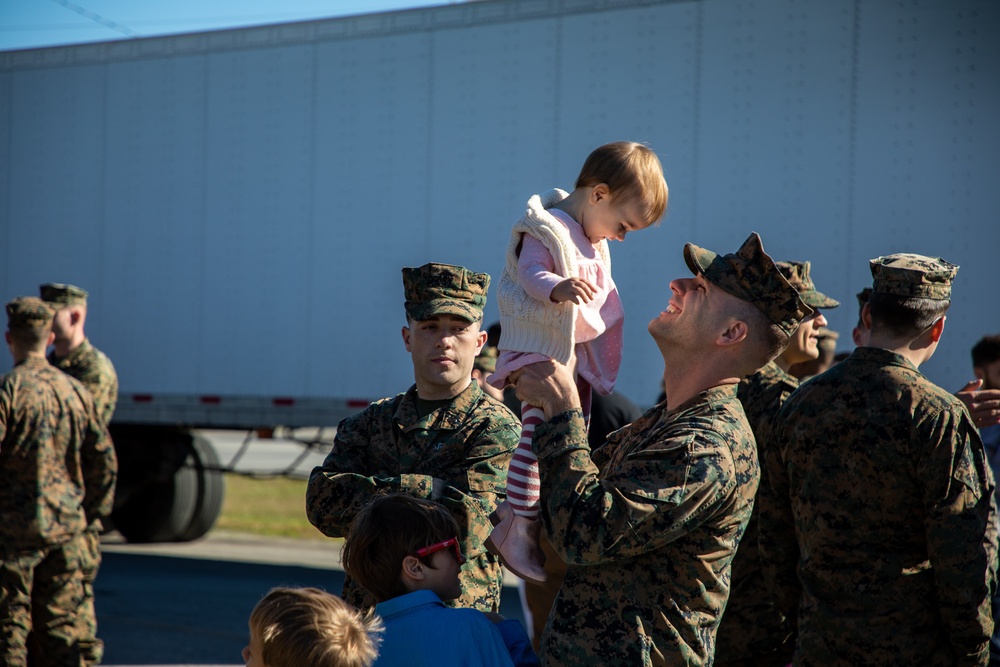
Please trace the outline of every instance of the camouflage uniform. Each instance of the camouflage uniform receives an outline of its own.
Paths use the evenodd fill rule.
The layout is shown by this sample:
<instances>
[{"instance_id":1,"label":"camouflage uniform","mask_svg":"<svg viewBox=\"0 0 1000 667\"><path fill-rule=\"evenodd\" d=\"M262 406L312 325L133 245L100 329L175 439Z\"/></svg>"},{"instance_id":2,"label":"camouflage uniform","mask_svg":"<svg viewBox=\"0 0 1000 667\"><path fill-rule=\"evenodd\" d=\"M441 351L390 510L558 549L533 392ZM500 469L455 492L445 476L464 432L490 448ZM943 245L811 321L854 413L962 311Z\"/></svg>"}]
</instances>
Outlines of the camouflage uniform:
<instances>
[{"instance_id":1,"label":"camouflage uniform","mask_svg":"<svg viewBox=\"0 0 1000 667\"><path fill-rule=\"evenodd\" d=\"M756 506L752 514L739 549L732 563L732 582L730 599L717 636L716 663L720 665L733 664L766 664L785 665L789 663L794 649L794 627L776 608L762 577L760 558L757 547L760 507ZM738 395L755 436L759 460L763 462L765 445L769 440L771 424L784 401L800 385L796 379L771 362L756 374L739 383ZM761 488L767 483L766 469L761 467ZM762 656L770 657L759 661Z\"/></svg>"},{"instance_id":2,"label":"camouflage uniform","mask_svg":"<svg viewBox=\"0 0 1000 667\"><path fill-rule=\"evenodd\" d=\"M768 582L775 590L779 609L797 618L799 635L795 665L986 665L993 623L989 600L995 587L997 548L994 484L977 431L961 401L928 381L907 358L892 351L864 346L832 369L802 385L781 408L766 459L769 484L761 489L761 556ZM939 260L907 255L873 259L874 294L941 299L950 298L950 282L957 268Z\"/></svg>"},{"instance_id":3,"label":"camouflage uniform","mask_svg":"<svg viewBox=\"0 0 1000 667\"><path fill-rule=\"evenodd\" d=\"M716 630L729 596L730 564L750 516L760 473L755 444L734 384L709 388L670 411L664 401L626 427L611 434L606 444L591 453L581 410L575 409L556 415L536 428L533 446L539 459L543 520L549 540L569 566L541 641L542 664L557 666L588 665L710 665L713 658ZM793 331L809 310L767 257L754 234L736 255L720 256L688 244L684 256L692 271L741 299L753 302L780 328Z\"/></svg>"},{"instance_id":4,"label":"camouflage uniform","mask_svg":"<svg viewBox=\"0 0 1000 667\"><path fill-rule=\"evenodd\" d=\"M782 667L791 661L795 643L793 623L777 610L762 577L758 545L759 507L755 507L740 547L732 563L732 586L730 600L719 628L715 658L717 665L770 665ZM771 439L772 424L782 404L799 385L797 379L772 362L739 384L738 394L756 439L758 460L762 462ZM804 303L814 309L836 308L840 303L818 291L810 275L810 262L776 262L776 266L799 294ZM761 488L767 483L767 471L761 467Z\"/></svg>"},{"instance_id":5,"label":"camouflage uniform","mask_svg":"<svg viewBox=\"0 0 1000 667\"><path fill-rule=\"evenodd\" d=\"M540 646L544 665L591 665L710 664L716 626L727 601L730 563L750 515L759 472L752 434L736 396L735 385L713 387L671 412L662 403L617 433L591 457L581 410L563 413L537 427L533 446L539 458L543 522L551 543L568 564L564 582L557 596Z\"/></svg>"},{"instance_id":6,"label":"camouflage uniform","mask_svg":"<svg viewBox=\"0 0 1000 667\"><path fill-rule=\"evenodd\" d=\"M58 357L54 351L49 353L48 360L51 364L80 381L90 392L93 397L96 414L104 426L109 425L117 403L118 391L118 382L115 370L109 358L86 339L65 357Z\"/></svg>"},{"instance_id":7,"label":"camouflage uniform","mask_svg":"<svg viewBox=\"0 0 1000 667\"><path fill-rule=\"evenodd\" d=\"M0 664L17 667L27 663L26 637L34 626L40 664L77 664L82 658L76 616L83 598L82 561L87 547L82 535L88 523L110 513L115 481L115 456L111 443L96 417L90 395L80 383L49 365L42 357L27 356L0 380L0 595ZM37 316L41 309L49 313L45 328L51 321L51 312L39 299L25 298L7 304L12 329Z\"/></svg>"},{"instance_id":8,"label":"camouflage uniform","mask_svg":"<svg viewBox=\"0 0 1000 667\"><path fill-rule=\"evenodd\" d=\"M96 415L104 428L109 425L116 406L118 394L118 379L114 368L109 358L86 339L64 357L57 356L54 350L48 356L49 363L78 380L87 388L93 398ZM89 526L84 536L86 544L82 567L84 578L85 598L79 620L87 637L81 641L88 664L99 664L103 656L103 642L97 638L97 623L93 587L101 563L100 536L104 525L98 520ZM85 305L88 294L84 289L71 285L50 283L39 286L41 298L54 310L74 305Z\"/></svg>"},{"instance_id":9,"label":"camouflage uniform","mask_svg":"<svg viewBox=\"0 0 1000 667\"><path fill-rule=\"evenodd\" d=\"M451 604L488 611L498 611L503 578L500 563L483 545L493 528L488 516L505 497L505 472L520 435L520 424L504 405L484 394L474 381L465 390L448 403L421 417L418 411L416 386L394 397L382 399L340 423L331 454L311 473L306 500L308 518L320 531L331 537L344 537L354 517L373 495L380 492L404 492L419 498L432 499L450 509L461 529L462 550L468 560L461 572L463 595ZM462 282L452 284L451 278L460 267L431 265L404 271L408 315L418 322L440 312L448 312L479 321L490 277L461 270ZM342 594L347 602L362 609L374 606L375 600L348 577ZM444 480L447 485L440 498L432 496L434 478Z\"/></svg>"}]
</instances>

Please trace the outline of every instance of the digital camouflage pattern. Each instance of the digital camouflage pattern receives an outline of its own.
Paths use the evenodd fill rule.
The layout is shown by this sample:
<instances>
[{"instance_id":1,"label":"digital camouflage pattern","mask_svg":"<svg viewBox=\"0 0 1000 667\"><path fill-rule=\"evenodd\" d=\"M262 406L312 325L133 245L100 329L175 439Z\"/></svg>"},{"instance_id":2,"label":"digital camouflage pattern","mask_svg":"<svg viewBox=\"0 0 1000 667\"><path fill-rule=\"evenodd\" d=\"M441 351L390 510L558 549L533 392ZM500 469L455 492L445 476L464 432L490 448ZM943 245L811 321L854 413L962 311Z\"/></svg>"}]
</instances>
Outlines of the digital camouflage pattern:
<instances>
[{"instance_id":1,"label":"digital camouflage pattern","mask_svg":"<svg viewBox=\"0 0 1000 667\"><path fill-rule=\"evenodd\" d=\"M796 331L802 319L812 313L813 309L804 303L798 292L776 268L775 263L764 251L759 234L752 233L737 252L722 256L690 243L685 244L683 255L689 268L696 275L700 273L709 281L737 298L752 303L766 315L768 319L789 336Z\"/></svg>"},{"instance_id":2,"label":"digital camouflage pattern","mask_svg":"<svg viewBox=\"0 0 1000 667\"><path fill-rule=\"evenodd\" d=\"M436 500L450 510L461 528L462 552L468 559L461 572L463 594L452 605L496 612L499 608L502 574L498 560L483 546L493 527L488 516L505 497L507 466L520 435L520 424L505 406L485 395L474 381L450 403L421 418L417 411L415 386L403 394L377 401L360 413L340 422L332 450L321 467L315 467L309 479L305 507L310 521L328 537L344 537L354 517L373 495L380 492L403 492L419 498ZM345 582L343 598L362 610L374 606L375 600L349 577ZM447 484L440 498L432 496L434 477Z\"/></svg>"},{"instance_id":3,"label":"digital camouflage pattern","mask_svg":"<svg viewBox=\"0 0 1000 667\"><path fill-rule=\"evenodd\" d=\"M942 300L950 299L952 281L955 277L959 267L942 259L913 254L902 253L884 256L870 260L870 267L873 277L873 292L904 297L916 297Z\"/></svg>"},{"instance_id":4,"label":"digital camouflage pattern","mask_svg":"<svg viewBox=\"0 0 1000 667\"><path fill-rule=\"evenodd\" d=\"M82 574L83 532L89 524L111 513L116 475L115 453L106 432L97 419L89 392L76 380L51 366L44 358L29 356L0 380L0 551L3 560L4 586L17 586L18 577L33 576L20 569L25 562L39 563L33 577L37 595L33 596L35 606L60 608L74 620L78 607L67 610L55 603L65 595L74 600L82 599ZM23 646L31 626L17 600L26 593L5 589L0 597L0 619L8 619L3 625L0 664L23 665ZM61 641L38 628L36 633L39 642ZM67 551L52 548L56 545L68 545L73 560L62 562ZM66 583L66 591L49 581L53 576ZM55 620L50 625L59 632L64 620ZM16 316L11 316L11 326L15 326Z\"/></svg>"},{"instance_id":5,"label":"digital camouflage pattern","mask_svg":"<svg viewBox=\"0 0 1000 667\"><path fill-rule=\"evenodd\" d=\"M118 379L112 361L86 339L65 357L58 357L53 350L47 358L52 365L80 381L90 392L94 400L95 411L102 425L107 426L110 422L116 406L118 394Z\"/></svg>"},{"instance_id":6,"label":"digital camouflage pattern","mask_svg":"<svg viewBox=\"0 0 1000 667\"><path fill-rule=\"evenodd\" d=\"M818 291L810 275L811 265L809 261L800 262L796 261L785 262L785 261L775 263L779 271L798 292L803 301L813 309L824 308L834 308L840 305L840 302Z\"/></svg>"},{"instance_id":7,"label":"digital camouflage pattern","mask_svg":"<svg viewBox=\"0 0 1000 667\"><path fill-rule=\"evenodd\" d=\"M484 345L480 353L475 359L473 368L479 370L484 373L490 374L496 371L496 364L498 359L499 351L497 347L488 345Z\"/></svg>"},{"instance_id":8,"label":"digital camouflage pattern","mask_svg":"<svg viewBox=\"0 0 1000 667\"><path fill-rule=\"evenodd\" d=\"M73 285L54 283L40 285L40 296L42 300L48 303L55 309L59 309L70 306L79 305L86 305L88 295L87 291Z\"/></svg>"},{"instance_id":9,"label":"digital camouflage pattern","mask_svg":"<svg viewBox=\"0 0 1000 667\"><path fill-rule=\"evenodd\" d=\"M0 617L6 620L0 623L0 663L6 667L25 667L29 665L81 665L87 662L74 616L82 601L83 587L81 560L86 549L81 533L60 544L3 555L0 561ZM32 612L37 623L29 641L27 631L33 627Z\"/></svg>"},{"instance_id":10,"label":"digital camouflage pattern","mask_svg":"<svg viewBox=\"0 0 1000 667\"><path fill-rule=\"evenodd\" d=\"M5 307L7 313L9 329L50 329L55 312L45 303L39 299L32 297L19 297L8 302Z\"/></svg>"},{"instance_id":11,"label":"digital camouflage pattern","mask_svg":"<svg viewBox=\"0 0 1000 667\"><path fill-rule=\"evenodd\" d=\"M109 358L86 339L63 358L52 351L47 358L52 365L80 381L89 391L94 400L94 405L97 416L103 426L109 425L116 406L118 394L118 379L114 368ZM103 642L96 637L97 627L93 587L101 561L99 535L103 527L99 521L89 527L84 537L87 543L82 566L84 574L84 601L78 619L85 631L80 642L84 649L85 658L88 665L99 664L103 655ZM40 286L41 298L54 308L59 309L71 306L86 306L88 293L81 288L72 285L49 283Z\"/></svg>"},{"instance_id":12,"label":"digital camouflage pattern","mask_svg":"<svg viewBox=\"0 0 1000 667\"><path fill-rule=\"evenodd\" d=\"M759 501L761 557L768 585L774 590L780 610L799 619L795 665L806 665L987 665L993 622L989 603L996 586L997 542L994 483L977 429L961 401L927 380L905 357L881 348L857 348L848 359L802 385L783 405L766 453L767 485L762 486Z\"/></svg>"},{"instance_id":13,"label":"digital camouflage pattern","mask_svg":"<svg viewBox=\"0 0 1000 667\"><path fill-rule=\"evenodd\" d=\"M425 320L437 314L449 314L461 316L472 322L477 322L482 320L490 279L489 274L472 272L464 267L446 264L430 263L417 268L406 267L402 269L405 296L405 309L408 316L415 321Z\"/></svg>"},{"instance_id":14,"label":"digital camouflage pattern","mask_svg":"<svg viewBox=\"0 0 1000 667\"><path fill-rule=\"evenodd\" d=\"M591 454L582 412L575 408L537 426L533 447L539 458L543 522L551 543L568 564L565 580L557 596L542 639L542 664L563 667L579 665L711 665L717 627L729 594L730 564L750 515L760 473L752 434L736 395L736 385L712 387L669 412L664 401L629 425L611 434L606 444Z\"/></svg>"},{"instance_id":15,"label":"digital camouflage pattern","mask_svg":"<svg viewBox=\"0 0 1000 667\"><path fill-rule=\"evenodd\" d=\"M772 664L781 667L791 662L795 642L793 622L789 622L776 608L770 592L762 578L761 564L757 546L758 540L759 506L755 505L740 546L732 563L732 580L729 602L718 631L715 663L717 667L733 664L742 664L738 661L773 656ZM799 385L799 381L779 367L772 361L755 374L740 382L737 394L755 437L759 462L763 462L773 423L782 404ZM767 483L766 468L760 467L760 489Z\"/></svg>"},{"instance_id":16,"label":"digital camouflage pattern","mask_svg":"<svg viewBox=\"0 0 1000 667\"><path fill-rule=\"evenodd\" d=\"M861 310L868 302L872 291L872 287L864 287L860 292L855 295L858 301L859 311L859 315Z\"/></svg>"},{"instance_id":17,"label":"digital camouflage pattern","mask_svg":"<svg viewBox=\"0 0 1000 667\"><path fill-rule=\"evenodd\" d=\"M831 350L835 348L837 339L839 341L840 334L836 331L827 327L821 327L816 333L818 340L818 347L822 350L827 348Z\"/></svg>"}]
</instances>

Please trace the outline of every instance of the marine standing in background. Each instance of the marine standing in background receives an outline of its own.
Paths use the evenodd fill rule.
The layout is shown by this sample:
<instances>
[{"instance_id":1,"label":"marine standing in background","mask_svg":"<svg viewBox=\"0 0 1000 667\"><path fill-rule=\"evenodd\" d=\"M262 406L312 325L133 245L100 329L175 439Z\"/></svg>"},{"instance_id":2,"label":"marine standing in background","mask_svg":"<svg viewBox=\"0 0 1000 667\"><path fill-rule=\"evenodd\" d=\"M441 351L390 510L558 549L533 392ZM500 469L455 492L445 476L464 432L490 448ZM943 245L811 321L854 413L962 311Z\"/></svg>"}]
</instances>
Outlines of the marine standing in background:
<instances>
[{"instance_id":1,"label":"marine standing in background","mask_svg":"<svg viewBox=\"0 0 1000 667\"><path fill-rule=\"evenodd\" d=\"M51 308L35 297L23 297L7 303L8 325L6 337L14 362L14 369L0 380L0 625L0 665L22 667L28 663L28 634L34 629L32 666L82 664L85 659L77 617L84 594L83 571L79 568L89 547L84 536L86 528L111 512L116 470L114 449L95 413L92 398L81 383L52 367L45 359L45 347L53 341Z\"/></svg>"},{"instance_id":2,"label":"marine standing in background","mask_svg":"<svg viewBox=\"0 0 1000 667\"><path fill-rule=\"evenodd\" d=\"M862 312L869 340L834 368L802 385L781 408L766 455L768 482L759 493L761 563L781 612L799 621L795 666L920 665L924 667L987 664L993 621L989 604L996 585L997 535L994 483L977 429L961 401L925 378L917 368L933 356L943 332L956 266L942 260L911 254L896 254L871 260L873 291Z\"/></svg>"},{"instance_id":3,"label":"marine standing in background","mask_svg":"<svg viewBox=\"0 0 1000 667\"><path fill-rule=\"evenodd\" d=\"M83 383L93 397L98 417L104 426L109 425L116 406L118 394L118 379L114 368L109 358L89 342L84 331L87 314L87 291L72 285L49 283L40 286L40 296L55 312L52 329L55 336L53 348L47 357L50 363Z\"/></svg>"},{"instance_id":4,"label":"marine standing in background","mask_svg":"<svg viewBox=\"0 0 1000 667\"><path fill-rule=\"evenodd\" d=\"M109 425L116 406L118 391L118 379L114 368L108 357L89 342L84 331L87 313L87 291L73 285L49 283L40 286L40 296L55 312L52 328L55 337L52 350L48 356L49 363L80 381L93 397L96 415L104 428ZM99 664L103 655L103 642L96 637L97 626L93 587L101 562L100 535L104 527L99 519L85 531L88 548L84 565L85 599L79 618L84 634L81 642L88 665Z\"/></svg>"},{"instance_id":5,"label":"marine standing in background","mask_svg":"<svg viewBox=\"0 0 1000 667\"><path fill-rule=\"evenodd\" d=\"M519 437L520 423L502 403L486 395L472 379L472 366L488 337L480 328L490 276L447 264L428 264L403 270L407 325L402 330L403 342L412 359L415 384L404 393L377 401L339 424L333 447L323 464L312 471L307 489L306 508L308 518L324 535L343 538L357 513L379 492L400 492L440 503L450 511L460 525L461 551L467 559L461 570L462 594L453 604L495 613L499 608L503 572L496 557L485 549L484 543L493 528L488 516L505 497L505 471ZM348 576L342 597L350 604L363 610L375 606L375 599Z\"/></svg>"},{"instance_id":6,"label":"marine standing in background","mask_svg":"<svg viewBox=\"0 0 1000 667\"><path fill-rule=\"evenodd\" d=\"M791 661L795 645L794 620L785 618L775 607L770 591L762 579L760 558L757 547L760 507L755 506L739 549L732 563L732 587L728 606L720 624L717 640L716 667L783 667ZM782 404L799 385L799 380L789 373L790 367L819 357L818 334L827 322L820 310L838 307L840 303L818 291L810 275L810 262L776 262L778 269L800 295L800 299L815 312L803 319L784 351L755 374L740 382L738 394L757 443L758 460L762 463L769 443L772 425ZM767 471L761 467L761 488L767 483Z\"/></svg>"},{"instance_id":7,"label":"marine standing in background","mask_svg":"<svg viewBox=\"0 0 1000 667\"><path fill-rule=\"evenodd\" d=\"M592 454L572 372L553 361L530 364L512 376L521 399L544 408L546 420L536 428L534 442L541 473L542 517L552 545L569 565L541 641L542 664L554 666L711 665L717 628L729 597L730 565L751 513L759 470L752 432L736 395L738 380L757 371L779 353L804 316L812 312L764 252L758 235L752 234L737 253L721 256L688 243L683 255L695 277L671 281L669 305L647 326L664 359L664 383L667 399L610 437Z\"/></svg>"}]
</instances>

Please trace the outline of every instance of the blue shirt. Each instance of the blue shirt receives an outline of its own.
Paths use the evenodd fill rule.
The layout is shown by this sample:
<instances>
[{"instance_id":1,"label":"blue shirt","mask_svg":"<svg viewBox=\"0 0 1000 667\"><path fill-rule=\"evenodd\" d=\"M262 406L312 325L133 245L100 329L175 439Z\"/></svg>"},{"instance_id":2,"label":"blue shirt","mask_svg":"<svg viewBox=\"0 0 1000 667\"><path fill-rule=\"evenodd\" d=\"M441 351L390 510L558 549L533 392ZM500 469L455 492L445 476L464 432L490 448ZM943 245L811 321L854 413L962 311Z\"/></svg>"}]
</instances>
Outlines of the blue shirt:
<instances>
[{"instance_id":1,"label":"blue shirt","mask_svg":"<svg viewBox=\"0 0 1000 667\"><path fill-rule=\"evenodd\" d=\"M513 666L512 651L520 653L518 665L538 664L536 656L528 650L529 657L522 654L528 644L526 634L516 620L505 620L503 633L488 617L478 610L467 608L448 608L431 590L419 590L376 604L376 613L382 618L385 628L382 645L375 663L377 667L403 666L408 667L446 667L451 666L472 667L480 665L487 667ZM508 649L504 635L511 635L512 623L520 629L519 636L508 637L513 645Z\"/></svg>"}]
</instances>

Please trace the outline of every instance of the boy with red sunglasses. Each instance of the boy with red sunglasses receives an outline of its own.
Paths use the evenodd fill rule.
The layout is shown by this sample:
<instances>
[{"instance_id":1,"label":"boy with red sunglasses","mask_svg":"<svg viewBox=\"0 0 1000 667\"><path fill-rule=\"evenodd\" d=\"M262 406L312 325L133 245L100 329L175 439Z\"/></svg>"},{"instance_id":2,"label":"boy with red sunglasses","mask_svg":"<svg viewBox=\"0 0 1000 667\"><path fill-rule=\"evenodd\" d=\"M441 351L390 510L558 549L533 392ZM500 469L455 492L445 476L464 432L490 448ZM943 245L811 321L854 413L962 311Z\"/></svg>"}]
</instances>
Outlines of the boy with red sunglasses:
<instances>
[{"instance_id":1,"label":"boy with red sunglasses","mask_svg":"<svg viewBox=\"0 0 1000 667\"><path fill-rule=\"evenodd\" d=\"M461 596L460 571L466 560L460 550L459 527L453 516L440 504L403 494L378 495L355 517L344 544L342 559L345 572L377 599L375 611L383 620L385 631L376 667L454 664L469 665L539 665L520 622L468 608L449 608L445 603Z\"/></svg>"}]
</instances>

